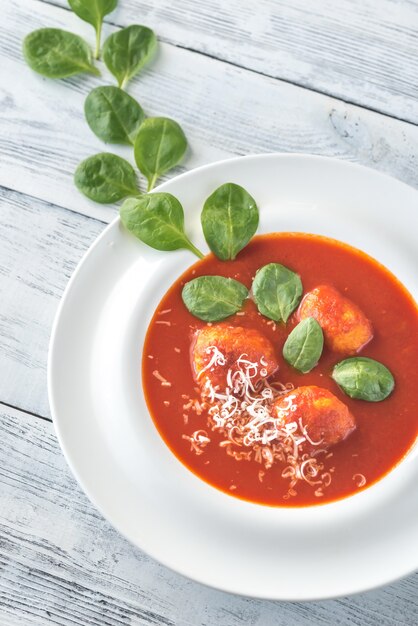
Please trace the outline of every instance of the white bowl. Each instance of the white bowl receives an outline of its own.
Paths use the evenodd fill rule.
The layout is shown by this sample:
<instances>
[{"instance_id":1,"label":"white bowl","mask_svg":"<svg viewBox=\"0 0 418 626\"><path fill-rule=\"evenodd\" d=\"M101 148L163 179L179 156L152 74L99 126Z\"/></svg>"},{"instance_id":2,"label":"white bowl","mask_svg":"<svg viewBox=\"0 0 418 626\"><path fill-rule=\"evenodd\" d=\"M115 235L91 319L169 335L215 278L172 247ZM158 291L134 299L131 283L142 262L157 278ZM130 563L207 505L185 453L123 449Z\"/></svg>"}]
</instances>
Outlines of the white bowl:
<instances>
[{"instance_id":1,"label":"white bowl","mask_svg":"<svg viewBox=\"0 0 418 626\"><path fill-rule=\"evenodd\" d=\"M170 285L194 260L189 252L162 253L148 248L123 230L117 218L100 236L79 265L64 294L53 328L48 367L48 381L51 409L60 444L76 478L95 505L112 524L133 543L164 564L193 579L230 592L271 599L308 600L351 594L385 584L418 568L418 465L416 449L384 479L361 493L338 502L312 507L291 509L260 506L223 494L188 471L166 447L148 414L141 385L141 351L146 330L155 307ZM418 233L418 193L407 185L369 169L331 159L299 155L264 155L234 159L206 166L171 180L159 188L177 195L185 209L187 229L198 246L205 249L199 224L200 210L206 197L219 185L230 180L242 185L256 198L261 216L259 232L296 231L315 233L340 239L367 252L391 269L417 299Z\"/></svg>"}]
</instances>

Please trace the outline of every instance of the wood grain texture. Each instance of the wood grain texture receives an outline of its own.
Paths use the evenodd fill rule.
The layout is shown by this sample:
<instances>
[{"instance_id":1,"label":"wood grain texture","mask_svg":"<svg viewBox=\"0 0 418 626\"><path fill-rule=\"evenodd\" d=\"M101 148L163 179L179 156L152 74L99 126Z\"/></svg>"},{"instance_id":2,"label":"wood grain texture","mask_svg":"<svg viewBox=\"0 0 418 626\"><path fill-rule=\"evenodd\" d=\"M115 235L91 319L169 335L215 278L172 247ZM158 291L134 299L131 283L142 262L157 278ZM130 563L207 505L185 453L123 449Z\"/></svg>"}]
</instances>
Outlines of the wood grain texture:
<instances>
[{"instance_id":1,"label":"wood grain texture","mask_svg":"<svg viewBox=\"0 0 418 626\"><path fill-rule=\"evenodd\" d=\"M57 305L65 286L82 255L104 227L103 223L39 201L21 194L0 188L0 397L2 401L44 416L49 414L49 409L46 388L46 363L50 332Z\"/></svg>"},{"instance_id":2,"label":"wood grain texture","mask_svg":"<svg viewBox=\"0 0 418 626\"><path fill-rule=\"evenodd\" d=\"M173 173L231 156L268 152L308 152L337 157L364 164L389 173L418 187L418 171L415 160L418 141L418 128L236 67L170 45L162 45L158 58L152 67L132 83L131 93L138 98L148 114L172 116L183 125L190 141L191 149L185 163ZM95 85L114 81L105 72L102 78L76 77L63 81L47 80L33 73L22 61L20 49L23 36L32 29L46 24L72 29L92 40L92 29L69 11L33 0L34 11L28 12L27 0L12 0L5 4L3 19L0 24L0 50L2 57L0 92L3 113L0 117L0 184L77 211L106 220L115 215L115 208L95 204L80 194L73 185L72 176L78 162L91 154L108 149L133 160L130 148L106 147L90 131L83 118L83 102L89 90Z\"/></svg>"},{"instance_id":3,"label":"wood grain texture","mask_svg":"<svg viewBox=\"0 0 418 626\"><path fill-rule=\"evenodd\" d=\"M91 505L70 474L55 437L51 423L0 405L0 572L0 623L5 626L54 624L64 626L152 626L312 626L324 624L359 626L399 626L416 624L418 620L418 605L416 600L417 574L382 590L339 600L313 603L285 603L253 600L212 590L182 577L155 562L122 538Z\"/></svg>"},{"instance_id":4,"label":"wood grain texture","mask_svg":"<svg viewBox=\"0 0 418 626\"><path fill-rule=\"evenodd\" d=\"M296 84L418 124L418 58L417 54L418 24L418 2L403 0L339 0L338 4L331 0L260 0L256 3L251 0L184 0L174 3L169 0L123 0L118 10L106 18L112 23L125 26L139 21L153 27L164 41L206 54L255 71ZM65 0L52 0L56 5L67 6Z\"/></svg>"},{"instance_id":5,"label":"wood grain texture","mask_svg":"<svg viewBox=\"0 0 418 626\"><path fill-rule=\"evenodd\" d=\"M79 160L106 148L85 125L82 112L84 97L93 86L114 81L105 71L102 79L78 77L63 81L48 81L30 71L21 58L21 39L32 29L48 25L70 29L93 41L93 30L64 8L34 0L13 0L3 3L0 27L0 184L7 188L0 189L0 401L25 409L27 413L0 405L0 625L131 626L156 624L183 626L312 626L324 624L355 626L411 626L418 623L417 575L379 591L334 601L307 604L267 602L232 596L206 588L167 570L125 541L97 512L74 481L59 448L51 422L29 414L49 416L46 388L46 359L51 324L60 296L79 259L118 209L92 204L75 190L71 176ZM157 60L130 88L149 114L174 116L185 128L193 148L180 171L229 156L276 151L303 151L343 158L383 170L417 187L416 151L418 128L310 91L314 89L416 122L416 2L389 0L343 0L337 5L329 0L262 0L258 3L214 0L147 1L120 0L121 8L108 19L116 26L142 21L154 27L164 42ZM110 149L133 161L128 148ZM67 0L52 0L65 7ZM107 25L105 36L115 28ZM284 82L304 84L308 89Z\"/></svg>"}]
</instances>

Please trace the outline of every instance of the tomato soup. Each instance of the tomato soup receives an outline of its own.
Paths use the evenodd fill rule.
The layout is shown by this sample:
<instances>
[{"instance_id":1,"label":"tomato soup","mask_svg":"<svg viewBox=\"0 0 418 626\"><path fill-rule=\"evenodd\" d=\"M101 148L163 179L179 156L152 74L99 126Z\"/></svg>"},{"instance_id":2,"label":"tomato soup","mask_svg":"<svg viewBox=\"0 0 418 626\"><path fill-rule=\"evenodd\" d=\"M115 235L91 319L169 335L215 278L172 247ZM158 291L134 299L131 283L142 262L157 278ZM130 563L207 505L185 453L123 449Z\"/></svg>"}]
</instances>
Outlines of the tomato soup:
<instances>
[{"instance_id":1,"label":"tomato soup","mask_svg":"<svg viewBox=\"0 0 418 626\"><path fill-rule=\"evenodd\" d=\"M211 254L191 266L173 285L161 300L149 326L144 346L142 367L143 385L150 414L162 438L180 461L207 483L233 496L260 504L278 506L304 506L330 502L350 495L375 483L399 463L415 442L418 431L418 386L416 380L418 345L418 311L414 300L398 280L380 264L365 254L349 246L324 237L294 233L279 233L256 236L234 261L222 262ZM356 428L349 436L321 454L321 475L328 477L318 490L314 481L298 481L290 490L284 463L266 464L264 455L226 454L225 434L213 429L207 405L202 399L191 360L191 350L196 332L209 325L190 314L182 300L182 289L188 281L203 275L220 275L238 280L250 289L257 270L268 263L280 263L300 275L304 294L322 284L331 286L358 306L373 326L373 338L359 351L359 356L370 357L387 366L393 374L395 385L393 392L382 402L369 402L352 398L345 394L331 377L334 366L344 358L326 346L316 367L303 375L283 359L283 346L290 332L298 322L297 313L293 313L286 323L277 323L260 313L251 297L245 301L242 310L226 319L221 324L242 329L241 333L257 331L271 342L279 366L271 380L285 389L313 386L329 391L345 405L355 420Z\"/></svg>"}]
</instances>

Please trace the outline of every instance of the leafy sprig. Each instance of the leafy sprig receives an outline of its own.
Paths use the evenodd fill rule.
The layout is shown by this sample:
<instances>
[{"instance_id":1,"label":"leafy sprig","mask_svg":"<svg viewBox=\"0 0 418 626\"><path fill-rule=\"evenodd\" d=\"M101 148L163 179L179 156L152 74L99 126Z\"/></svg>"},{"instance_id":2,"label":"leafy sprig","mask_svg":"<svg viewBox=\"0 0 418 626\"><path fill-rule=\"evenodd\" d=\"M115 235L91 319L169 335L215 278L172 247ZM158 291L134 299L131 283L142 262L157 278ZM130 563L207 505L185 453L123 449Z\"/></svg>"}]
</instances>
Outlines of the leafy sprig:
<instances>
[{"instance_id":1,"label":"leafy sprig","mask_svg":"<svg viewBox=\"0 0 418 626\"><path fill-rule=\"evenodd\" d=\"M101 31L102 30L103 18L114 10L117 5L117 0L68 0L69 5L75 14L84 21L88 22L94 27L96 35L96 42L94 56L98 60L100 53Z\"/></svg>"},{"instance_id":2,"label":"leafy sprig","mask_svg":"<svg viewBox=\"0 0 418 626\"><path fill-rule=\"evenodd\" d=\"M184 213L183 208L179 200L169 193L154 193L152 194L144 194L138 198L130 198L124 202L120 210L120 217L123 224L128 230L144 243L157 250L168 251L180 249L188 249L200 258L204 256L193 244L184 232Z\"/></svg>"},{"instance_id":3,"label":"leafy sprig","mask_svg":"<svg viewBox=\"0 0 418 626\"><path fill-rule=\"evenodd\" d=\"M84 109L86 120L90 128L98 138L106 143L134 145L139 129L145 118L145 114L139 103L124 91L117 87L113 86L101 86L92 90L87 97L85 101Z\"/></svg>"},{"instance_id":4,"label":"leafy sprig","mask_svg":"<svg viewBox=\"0 0 418 626\"><path fill-rule=\"evenodd\" d=\"M216 189L207 199L204 204L201 216L201 221L204 235L207 243L216 256L223 260L235 259L236 255L246 246L256 231L259 223L259 214L256 202L244 188L234 183L225 183Z\"/></svg>"},{"instance_id":5,"label":"leafy sprig","mask_svg":"<svg viewBox=\"0 0 418 626\"><path fill-rule=\"evenodd\" d=\"M53 28L43 28L34 31L25 37L23 44L23 55L29 66L36 72L46 77L59 79L85 72L100 75L99 71L93 64L91 51L88 45L81 37L65 30Z\"/></svg>"},{"instance_id":6,"label":"leafy sprig","mask_svg":"<svg viewBox=\"0 0 418 626\"><path fill-rule=\"evenodd\" d=\"M81 192L89 198L98 203L105 204L109 204L130 196L138 196L140 192L137 185L135 172L133 168L127 161L116 155L109 153L99 153L88 158L79 164L74 176L74 180L77 187Z\"/></svg>"},{"instance_id":7,"label":"leafy sprig","mask_svg":"<svg viewBox=\"0 0 418 626\"><path fill-rule=\"evenodd\" d=\"M148 183L147 191L151 191L154 187L156 182L160 176L174 167L182 160L187 148L187 140L183 131L177 122L168 118L157 117L146 119L141 126L136 137L134 149L135 161L140 171L146 176Z\"/></svg>"},{"instance_id":8,"label":"leafy sprig","mask_svg":"<svg viewBox=\"0 0 418 626\"><path fill-rule=\"evenodd\" d=\"M170 118L156 117L147 119L141 105L124 91L129 81L147 65L157 51L157 38L151 29L142 25L131 25L110 35L103 44L103 61L117 80L118 86L100 86L92 90L86 98L84 109L87 123L96 136L106 143L133 145L136 164L148 181L147 192L153 189L159 177L177 165L183 157L187 148L187 139L179 124ZM93 62L93 56L89 45L79 36L61 29L43 28L30 33L24 40L23 51L26 61L33 70L49 78L63 78L84 72L101 74ZM74 177L76 187L90 199L100 203L111 203L130 196L136 197L139 193L135 173L130 163L118 156L107 153L100 153L84 160L77 168ZM94 27L96 34L95 59L99 57L103 19L117 7L117 0L68 0L71 8L77 16Z\"/></svg>"},{"instance_id":9,"label":"leafy sprig","mask_svg":"<svg viewBox=\"0 0 418 626\"><path fill-rule=\"evenodd\" d=\"M155 34L150 28L140 25L131 25L112 34L107 38L103 46L103 59L107 67L117 80L120 88L124 89L128 83L135 75L139 73L144 66L152 60L157 48L157 40Z\"/></svg>"}]
</instances>

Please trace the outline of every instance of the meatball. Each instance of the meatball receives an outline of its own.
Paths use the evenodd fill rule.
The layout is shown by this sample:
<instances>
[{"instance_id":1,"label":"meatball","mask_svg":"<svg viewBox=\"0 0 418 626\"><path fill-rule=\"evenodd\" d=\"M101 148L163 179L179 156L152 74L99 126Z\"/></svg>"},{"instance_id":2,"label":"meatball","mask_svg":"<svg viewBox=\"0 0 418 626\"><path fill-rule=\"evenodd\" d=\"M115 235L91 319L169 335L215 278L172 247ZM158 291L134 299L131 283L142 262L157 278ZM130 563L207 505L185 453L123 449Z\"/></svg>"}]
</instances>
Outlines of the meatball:
<instances>
[{"instance_id":1,"label":"meatball","mask_svg":"<svg viewBox=\"0 0 418 626\"><path fill-rule=\"evenodd\" d=\"M240 365L237 361L241 356L248 361L256 364L256 368L251 368L252 383L255 384L263 378L268 378L277 370L278 365L272 344L265 336L256 330L240 327L234 327L222 324L207 326L197 331L192 347L192 362L196 380L203 386L209 381L213 387L219 386L219 389L224 390L227 385L227 378L228 370L237 371ZM245 364L241 363L241 367L245 367Z\"/></svg>"},{"instance_id":2,"label":"meatball","mask_svg":"<svg viewBox=\"0 0 418 626\"><path fill-rule=\"evenodd\" d=\"M273 405L273 415L282 420L284 424L293 422L297 422L300 427L305 429L309 438L303 448L311 450L317 447L309 441L316 442L321 442L320 448L327 448L334 445L348 437L356 427L355 419L346 405L327 389L315 386L301 386L278 398ZM297 408L292 410L292 406Z\"/></svg>"},{"instance_id":3,"label":"meatball","mask_svg":"<svg viewBox=\"0 0 418 626\"><path fill-rule=\"evenodd\" d=\"M359 352L373 337L373 332L371 324L359 307L332 287L328 285L321 285L312 290L305 295L299 308L298 315L300 320L310 317L315 318L322 328L327 346L333 351L349 355Z\"/></svg>"}]
</instances>

